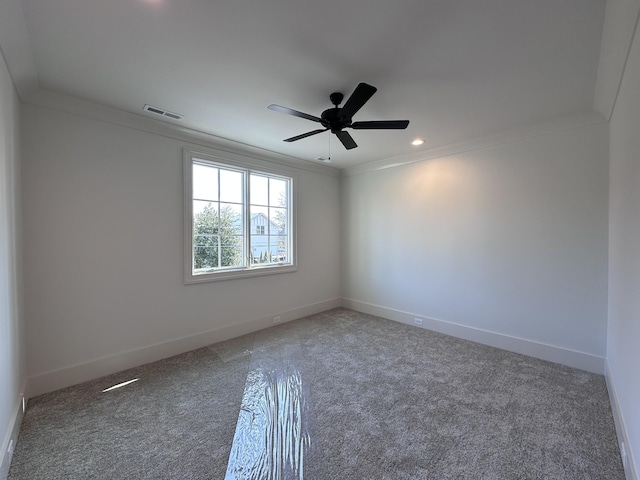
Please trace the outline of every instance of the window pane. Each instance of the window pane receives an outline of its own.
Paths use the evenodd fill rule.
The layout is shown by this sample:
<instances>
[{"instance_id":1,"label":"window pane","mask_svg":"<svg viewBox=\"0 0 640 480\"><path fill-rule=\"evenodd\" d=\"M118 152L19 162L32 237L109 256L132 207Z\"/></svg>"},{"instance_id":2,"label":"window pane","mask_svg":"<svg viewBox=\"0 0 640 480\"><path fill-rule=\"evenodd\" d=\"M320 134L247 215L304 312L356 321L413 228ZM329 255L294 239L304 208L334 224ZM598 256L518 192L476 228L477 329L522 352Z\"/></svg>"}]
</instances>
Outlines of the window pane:
<instances>
[{"instance_id":1,"label":"window pane","mask_svg":"<svg viewBox=\"0 0 640 480\"><path fill-rule=\"evenodd\" d=\"M239 267L243 266L242 257L243 259L242 236L223 236L221 246L221 267Z\"/></svg>"},{"instance_id":2,"label":"window pane","mask_svg":"<svg viewBox=\"0 0 640 480\"><path fill-rule=\"evenodd\" d=\"M284 180L277 179L271 178L269 181L269 205L277 207L286 207L288 202L287 195L287 186L288 182Z\"/></svg>"},{"instance_id":3,"label":"window pane","mask_svg":"<svg viewBox=\"0 0 640 480\"><path fill-rule=\"evenodd\" d=\"M289 260L288 255L288 236L284 235L277 236L277 260L280 262L285 262Z\"/></svg>"},{"instance_id":4,"label":"window pane","mask_svg":"<svg viewBox=\"0 0 640 480\"><path fill-rule=\"evenodd\" d=\"M217 209L217 202L204 201L198 200L194 200L193 203L193 214L194 216L200 213L208 206L212 206Z\"/></svg>"},{"instance_id":5,"label":"window pane","mask_svg":"<svg viewBox=\"0 0 640 480\"><path fill-rule=\"evenodd\" d=\"M244 229L243 212L242 205L221 203L220 206L220 233L223 235L242 235Z\"/></svg>"},{"instance_id":6,"label":"window pane","mask_svg":"<svg viewBox=\"0 0 640 480\"><path fill-rule=\"evenodd\" d=\"M213 268L217 268L218 260L217 247L196 246L194 248L194 265L193 263L194 274L200 274L205 273Z\"/></svg>"},{"instance_id":7,"label":"window pane","mask_svg":"<svg viewBox=\"0 0 640 480\"><path fill-rule=\"evenodd\" d=\"M218 219L218 204L213 202L193 201L193 230L194 234L212 234L217 233Z\"/></svg>"},{"instance_id":8,"label":"window pane","mask_svg":"<svg viewBox=\"0 0 640 480\"><path fill-rule=\"evenodd\" d=\"M264 263L268 261L269 243L269 239L268 235L251 235L251 256L253 264Z\"/></svg>"},{"instance_id":9,"label":"window pane","mask_svg":"<svg viewBox=\"0 0 640 480\"><path fill-rule=\"evenodd\" d=\"M193 172L192 179L193 185L193 198L207 200L218 201L218 168L197 164L193 164Z\"/></svg>"},{"instance_id":10,"label":"window pane","mask_svg":"<svg viewBox=\"0 0 640 480\"><path fill-rule=\"evenodd\" d=\"M220 169L220 200L225 202L242 203L243 191L243 174L239 172L222 169Z\"/></svg>"},{"instance_id":11,"label":"window pane","mask_svg":"<svg viewBox=\"0 0 640 480\"><path fill-rule=\"evenodd\" d=\"M218 233L219 216L218 211L218 204L213 202L194 201L193 214L193 270L217 268L219 266L218 251L220 237Z\"/></svg>"},{"instance_id":12,"label":"window pane","mask_svg":"<svg viewBox=\"0 0 640 480\"><path fill-rule=\"evenodd\" d=\"M286 229L287 221L287 210L283 208L269 208L270 230L270 235L284 235L288 234Z\"/></svg>"},{"instance_id":13,"label":"window pane","mask_svg":"<svg viewBox=\"0 0 640 480\"><path fill-rule=\"evenodd\" d=\"M250 243L252 264L268 263L269 241L268 232L269 224L267 207L258 207L251 205L251 221L250 225L251 231Z\"/></svg>"},{"instance_id":14,"label":"window pane","mask_svg":"<svg viewBox=\"0 0 640 480\"><path fill-rule=\"evenodd\" d=\"M265 233L268 233L268 227L269 219L268 213L269 209L266 207L256 206L252 205L250 210L251 218L251 233L258 233L257 226L265 226Z\"/></svg>"},{"instance_id":15,"label":"window pane","mask_svg":"<svg viewBox=\"0 0 640 480\"><path fill-rule=\"evenodd\" d=\"M251 175L250 179L251 197L251 205L261 205L268 206L268 193L269 179L266 177L258 175Z\"/></svg>"}]
</instances>

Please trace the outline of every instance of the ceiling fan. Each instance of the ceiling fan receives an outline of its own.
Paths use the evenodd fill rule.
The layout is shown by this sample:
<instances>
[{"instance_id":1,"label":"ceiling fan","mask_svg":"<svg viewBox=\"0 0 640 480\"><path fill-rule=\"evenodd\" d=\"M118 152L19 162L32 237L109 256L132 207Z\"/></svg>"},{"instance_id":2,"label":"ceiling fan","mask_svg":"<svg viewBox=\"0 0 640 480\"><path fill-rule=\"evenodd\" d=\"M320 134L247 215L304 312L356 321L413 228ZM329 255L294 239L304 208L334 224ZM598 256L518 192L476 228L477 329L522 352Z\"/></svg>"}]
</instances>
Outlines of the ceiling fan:
<instances>
[{"instance_id":1,"label":"ceiling fan","mask_svg":"<svg viewBox=\"0 0 640 480\"><path fill-rule=\"evenodd\" d=\"M273 104L269 105L268 109L320 123L324 128L311 131L283 140L287 142L293 142L329 130L336 135L347 150L358 147L356 143L348 132L344 131L345 128L360 129L406 129L410 120L395 120L361 121L352 122L352 118L373 95L378 89L365 83L360 83L342 107L338 107L342 102L344 95L338 92L332 93L329 98L334 107L326 110L318 117L285 107Z\"/></svg>"}]
</instances>

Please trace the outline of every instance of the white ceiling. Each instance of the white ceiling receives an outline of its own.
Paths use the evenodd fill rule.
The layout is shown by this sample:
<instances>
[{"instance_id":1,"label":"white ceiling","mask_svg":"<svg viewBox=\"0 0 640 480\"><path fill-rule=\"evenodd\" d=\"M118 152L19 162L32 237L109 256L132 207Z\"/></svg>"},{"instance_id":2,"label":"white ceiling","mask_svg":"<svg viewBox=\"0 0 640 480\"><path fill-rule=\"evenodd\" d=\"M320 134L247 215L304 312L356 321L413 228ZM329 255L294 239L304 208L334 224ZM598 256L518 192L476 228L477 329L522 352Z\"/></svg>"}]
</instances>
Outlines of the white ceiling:
<instances>
[{"instance_id":1,"label":"white ceiling","mask_svg":"<svg viewBox=\"0 0 640 480\"><path fill-rule=\"evenodd\" d=\"M511 127L592 111L605 9L605 0L326 0L318 2L291 0L21 0L27 35L39 86L142 115L144 103L185 115L179 125L308 161L331 155L334 167L343 168L496 133ZM376 86L378 91L353 120L410 119L407 131L349 131L360 147L347 152L329 131L291 144L281 140L317 128L318 124L265 109L272 102L317 116L330 105L328 95L339 90L347 97L360 81ZM426 140L420 148L409 144L417 136Z\"/></svg>"}]
</instances>

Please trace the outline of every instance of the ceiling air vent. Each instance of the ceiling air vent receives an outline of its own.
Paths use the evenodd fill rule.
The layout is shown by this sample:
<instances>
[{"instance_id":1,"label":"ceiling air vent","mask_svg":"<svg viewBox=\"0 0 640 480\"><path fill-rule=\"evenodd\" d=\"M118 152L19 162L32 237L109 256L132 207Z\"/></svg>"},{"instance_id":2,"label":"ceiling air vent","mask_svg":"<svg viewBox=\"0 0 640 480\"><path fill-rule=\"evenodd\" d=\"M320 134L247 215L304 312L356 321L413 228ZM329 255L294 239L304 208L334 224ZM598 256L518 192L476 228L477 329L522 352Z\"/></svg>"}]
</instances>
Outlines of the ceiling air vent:
<instances>
[{"instance_id":1,"label":"ceiling air vent","mask_svg":"<svg viewBox=\"0 0 640 480\"><path fill-rule=\"evenodd\" d=\"M154 114L170 118L176 120L181 120L184 118L183 115L178 114L156 107L146 104L143 109L143 110Z\"/></svg>"}]
</instances>

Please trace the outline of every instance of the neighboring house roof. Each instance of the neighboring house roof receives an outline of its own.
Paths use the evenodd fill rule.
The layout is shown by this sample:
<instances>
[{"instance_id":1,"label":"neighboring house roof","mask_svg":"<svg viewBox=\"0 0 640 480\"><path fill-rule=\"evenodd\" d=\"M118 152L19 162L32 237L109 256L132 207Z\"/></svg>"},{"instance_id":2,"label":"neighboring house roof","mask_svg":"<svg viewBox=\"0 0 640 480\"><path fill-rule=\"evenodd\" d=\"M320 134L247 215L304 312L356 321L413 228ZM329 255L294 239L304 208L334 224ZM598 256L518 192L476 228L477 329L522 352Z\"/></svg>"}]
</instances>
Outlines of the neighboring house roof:
<instances>
[{"instance_id":1,"label":"neighboring house roof","mask_svg":"<svg viewBox=\"0 0 640 480\"><path fill-rule=\"evenodd\" d=\"M285 233L284 229L283 229L278 225L268 219L267 216L261 213L259 213L251 216L251 224L252 226L256 225L259 219L263 219L265 223L269 223L270 225L270 229L273 233L273 231L277 231L279 236L280 235L284 235Z\"/></svg>"},{"instance_id":2,"label":"neighboring house roof","mask_svg":"<svg viewBox=\"0 0 640 480\"><path fill-rule=\"evenodd\" d=\"M286 235L285 230L280 227L280 226L269 220L267 216L261 213L251 215L251 227L257 226L259 220L263 220L264 224L270 224L270 231L272 232L276 231L278 235ZM240 226L241 220L236 218L235 223L236 228Z\"/></svg>"}]
</instances>

